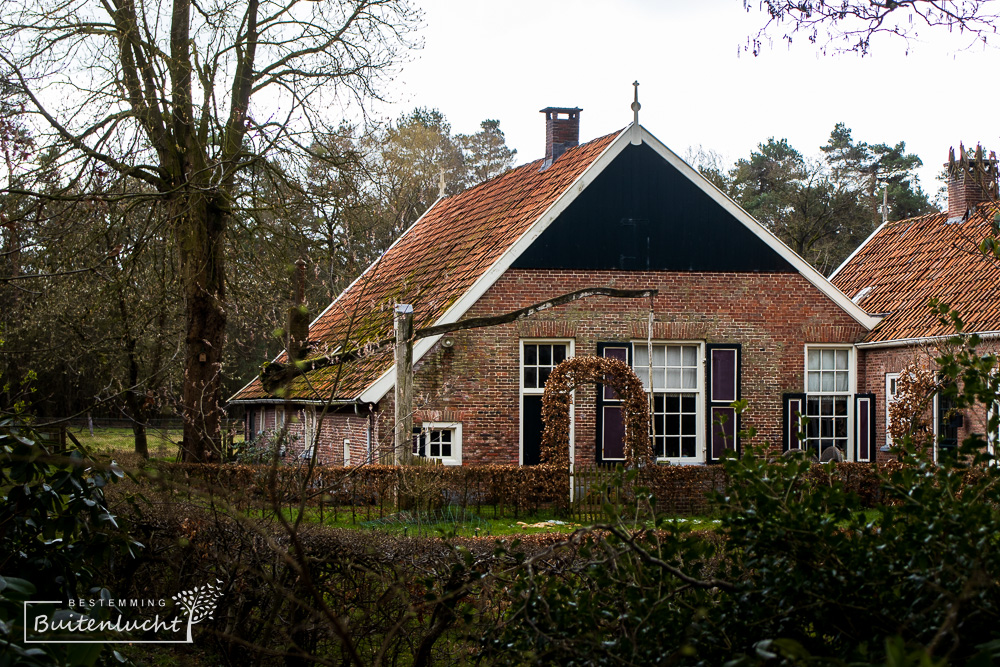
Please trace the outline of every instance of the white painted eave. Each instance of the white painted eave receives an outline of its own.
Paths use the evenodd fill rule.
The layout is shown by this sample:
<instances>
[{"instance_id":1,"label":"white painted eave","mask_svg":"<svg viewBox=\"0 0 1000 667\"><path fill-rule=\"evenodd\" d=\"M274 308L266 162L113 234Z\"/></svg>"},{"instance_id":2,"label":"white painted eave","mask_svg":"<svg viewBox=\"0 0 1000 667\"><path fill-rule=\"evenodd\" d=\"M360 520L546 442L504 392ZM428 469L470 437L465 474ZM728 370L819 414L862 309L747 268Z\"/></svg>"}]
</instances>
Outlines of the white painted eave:
<instances>
[{"instance_id":1,"label":"white painted eave","mask_svg":"<svg viewBox=\"0 0 1000 667\"><path fill-rule=\"evenodd\" d=\"M965 332L947 335L943 335L923 337L918 337L858 343L857 347L861 349L870 349L891 348L913 346L919 346L946 342L956 337L967 338L972 335L976 335L982 340L991 340L1000 339L1000 331L987 331L983 332Z\"/></svg>"},{"instance_id":2,"label":"white painted eave","mask_svg":"<svg viewBox=\"0 0 1000 667\"><path fill-rule=\"evenodd\" d=\"M272 398L264 399L236 399L227 402L227 405L328 405L335 406L356 405L359 403L355 400L346 400L340 399L331 401L316 399L294 399Z\"/></svg>"},{"instance_id":3,"label":"white painted eave","mask_svg":"<svg viewBox=\"0 0 1000 667\"><path fill-rule=\"evenodd\" d=\"M551 224L578 196L630 143L630 126L626 127L528 229L522 236L503 253L485 273L478 278L468 290L446 310L434 325L456 322L471 308L514 262ZM395 372L393 365L360 395L360 401L374 403L382 399L394 386ZM414 346L413 357L414 366L424 356L442 336L418 340Z\"/></svg>"},{"instance_id":4,"label":"white painted eave","mask_svg":"<svg viewBox=\"0 0 1000 667\"><path fill-rule=\"evenodd\" d=\"M885 227L887 223L883 222L842 262L828 278L831 282L841 270Z\"/></svg>"},{"instance_id":5,"label":"white painted eave","mask_svg":"<svg viewBox=\"0 0 1000 667\"><path fill-rule=\"evenodd\" d=\"M309 325L309 330L329 311L358 283L370 273L375 270L385 256L432 210L446 197L439 197L433 204L396 239L390 245L385 251L342 291L332 301ZM235 393L226 403L228 404L261 403L272 399L233 399L248 387L258 378L254 378ZM356 397L351 399L345 399L347 403L359 402L360 398ZM272 360L273 364L280 358L281 352ZM325 401L316 401L320 404Z\"/></svg>"},{"instance_id":6,"label":"white painted eave","mask_svg":"<svg viewBox=\"0 0 1000 667\"><path fill-rule=\"evenodd\" d=\"M866 329L872 330L881 319L870 315L856 304L807 262L762 225L741 207L645 129L641 128L644 142L738 220L773 250L788 262L808 281Z\"/></svg>"}]
</instances>

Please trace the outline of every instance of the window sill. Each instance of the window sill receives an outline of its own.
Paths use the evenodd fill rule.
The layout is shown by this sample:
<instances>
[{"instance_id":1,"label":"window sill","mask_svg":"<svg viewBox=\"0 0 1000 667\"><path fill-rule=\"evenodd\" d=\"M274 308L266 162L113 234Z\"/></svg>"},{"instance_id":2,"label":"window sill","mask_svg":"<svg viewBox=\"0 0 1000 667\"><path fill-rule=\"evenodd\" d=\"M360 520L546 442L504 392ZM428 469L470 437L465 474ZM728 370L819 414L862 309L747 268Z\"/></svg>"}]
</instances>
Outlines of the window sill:
<instances>
[{"instance_id":1,"label":"window sill","mask_svg":"<svg viewBox=\"0 0 1000 667\"><path fill-rule=\"evenodd\" d=\"M707 462L693 459L682 459L658 458L655 462L659 465L690 466L705 466Z\"/></svg>"}]
</instances>

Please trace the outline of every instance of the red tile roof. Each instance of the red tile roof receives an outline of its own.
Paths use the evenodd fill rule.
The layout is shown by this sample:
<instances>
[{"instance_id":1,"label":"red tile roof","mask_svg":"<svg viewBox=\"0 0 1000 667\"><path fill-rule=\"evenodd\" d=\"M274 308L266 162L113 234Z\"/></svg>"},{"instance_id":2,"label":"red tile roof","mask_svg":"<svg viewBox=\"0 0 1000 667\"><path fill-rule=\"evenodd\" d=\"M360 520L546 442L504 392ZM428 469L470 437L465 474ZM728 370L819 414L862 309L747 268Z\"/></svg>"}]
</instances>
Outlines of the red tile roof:
<instances>
[{"instance_id":1,"label":"red tile roof","mask_svg":"<svg viewBox=\"0 0 1000 667\"><path fill-rule=\"evenodd\" d=\"M351 349L392 335L394 303L413 304L415 328L432 325L526 232L614 140L618 133L613 133L568 150L545 171L540 171L542 160L529 163L450 198L439 201L321 315L310 327L309 340L319 343L317 351L329 351L339 347ZM310 399L354 399L393 365L392 352L369 357L345 365L314 371L291 382L289 398ZM271 399L257 378L230 400Z\"/></svg>"},{"instance_id":2,"label":"red tile roof","mask_svg":"<svg viewBox=\"0 0 1000 667\"><path fill-rule=\"evenodd\" d=\"M953 328L941 323L927 306L932 296L960 311L967 332L1000 331L1000 262L982 254L977 247L991 231L997 206L980 204L966 220L948 224L948 214L938 213L887 224L878 230L832 278L834 284L871 314L889 314L868 336L867 341L885 341L954 334Z\"/></svg>"}]
</instances>

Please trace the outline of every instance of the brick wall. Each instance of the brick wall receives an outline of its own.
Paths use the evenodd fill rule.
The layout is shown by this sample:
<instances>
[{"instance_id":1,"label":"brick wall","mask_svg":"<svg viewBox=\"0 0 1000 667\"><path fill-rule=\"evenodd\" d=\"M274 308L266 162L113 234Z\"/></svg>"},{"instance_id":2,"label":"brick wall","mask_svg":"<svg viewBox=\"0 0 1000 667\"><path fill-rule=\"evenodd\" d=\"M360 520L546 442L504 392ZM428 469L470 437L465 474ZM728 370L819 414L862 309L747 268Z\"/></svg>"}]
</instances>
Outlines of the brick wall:
<instances>
[{"instance_id":1,"label":"brick wall","mask_svg":"<svg viewBox=\"0 0 1000 667\"><path fill-rule=\"evenodd\" d=\"M353 408L335 412L328 412L319 422L317 442L317 459L323 465L344 465L344 439L349 440L350 465L357 465L367 462L369 457L366 441L369 424L369 415L361 408L356 415Z\"/></svg>"},{"instance_id":2,"label":"brick wall","mask_svg":"<svg viewBox=\"0 0 1000 667\"><path fill-rule=\"evenodd\" d=\"M368 461L367 438L370 418L373 424L379 423L374 413L369 415L367 406L360 406L357 415L353 407L332 409L316 421L319 425L316 439L317 449L317 460L320 465L344 465L344 439L349 440L350 458L349 465L358 465ZM285 406L287 430L290 446L285 460L292 462L303 452L306 445L304 434L306 419L305 410L315 410L318 416L322 412L314 406ZM276 416L279 406L269 405L261 409L267 432L274 430L277 423Z\"/></svg>"},{"instance_id":3,"label":"brick wall","mask_svg":"<svg viewBox=\"0 0 1000 667\"><path fill-rule=\"evenodd\" d=\"M886 374L898 373L913 362L922 367L936 369L935 358L942 355L943 351L932 344L887 348L864 349L861 353L862 363L866 371L863 384L859 375L858 391L876 395L876 446L880 448L886 444L887 422L886 389ZM972 433L985 434L987 417L985 408L981 408L964 411L964 423L958 432L959 442ZM1000 354L1000 342L992 340L983 342L977 350L982 354ZM879 452L879 461L894 458L887 453ZM929 411L928 420L932 417Z\"/></svg>"},{"instance_id":4,"label":"brick wall","mask_svg":"<svg viewBox=\"0 0 1000 667\"><path fill-rule=\"evenodd\" d=\"M803 391L804 344L811 343L854 343L865 335L862 327L797 273L592 272L510 269L466 314L465 318L505 313L557 295L590 286L612 286L623 289L656 288L654 339L742 343L742 396L750 402L743 423L757 426L761 441L781 447L781 394ZM435 347L417 364L415 374L416 420L459 421L463 423L463 464L517 464L519 456L519 341L531 337L574 337L576 356L596 353L597 342L646 339L649 301L594 297L541 313L523 322L456 333L453 348ZM586 386L576 392L575 431L578 462L595 460L595 388ZM380 402L381 433L391 435L391 399Z\"/></svg>"}]
</instances>

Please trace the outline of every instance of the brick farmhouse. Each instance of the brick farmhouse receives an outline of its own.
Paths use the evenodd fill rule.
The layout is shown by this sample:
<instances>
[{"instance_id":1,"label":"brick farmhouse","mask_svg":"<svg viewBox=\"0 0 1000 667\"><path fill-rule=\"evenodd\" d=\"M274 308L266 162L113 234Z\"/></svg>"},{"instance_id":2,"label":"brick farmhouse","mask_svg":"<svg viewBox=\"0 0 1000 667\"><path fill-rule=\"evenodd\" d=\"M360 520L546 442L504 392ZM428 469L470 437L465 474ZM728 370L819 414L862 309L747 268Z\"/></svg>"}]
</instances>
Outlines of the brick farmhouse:
<instances>
[{"instance_id":1,"label":"brick farmhouse","mask_svg":"<svg viewBox=\"0 0 1000 667\"><path fill-rule=\"evenodd\" d=\"M544 310L520 321L417 339L413 347L414 448L448 465L531 464L540 461L541 397L548 374L564 358L583 355L611 356L631 364L651 395L652 445L657 460L674 464L711 464L728 448L740 449L736 422L757 427L759 441L777 448L804 448L819 457L873 462L885 440L886 382L915 354L929 358L927 343L942 335L925 305L938 286L935 243L948 245L955 230L977 233L991 218L971 193L965 203L974 212L957 221L945 213L882 226L828 281L635 121L621 131L578 144L580 108L546 108L546 156L435 204L310 324L308 332L308 359L360 349L392 336L396 304L412 305L415 328L503 314L583 288L656 289L655 298L627 299L597 296ZM297 376L274 394L256 377L229 401L245 408L248 435L288 428L293 456L315 455L323 465L349 465L392 460L395 373L392 347ZM571 425L570 459L581 464L623 460L622 407L613 392L584 385L575 391ZM987 276L993 289L983 299L997 305L997 274L978 272L984 260L959 255L951 253L956 294ZM749 406L738 421L729 404L743 398ZM984 306L980 329L1000 330ZM802 432L796 415L810 417Z\"/></svg>"},{"instance_id":2,"label":"brick farmhouse","mask_svg":"<svg viewBox=\"0 0 1000 667\"><path fill-rule=\"evenodd\" d=\"M956 334L953 325L943 323L928 305L932 297L946 304L962 316L965 334L977 334L983 342L976 349L982 354L1000 353L1000 262L979 250L983 239L994 235L997 216L997 160L994 154L985 157L981 148L971 155L961 148L957 159L952 151L945 166L948 174L948 211L883 224L830 276L833 283L868 312L881 317L880 324L857 345L864 371L858 390L876 397L876 444L883 453L891 442L889 432L889 407L896 398L900 376L914 366L935 370L934 358L943 354ZM987 436L992 450L998 434L988 431L986 409L956 412L946 394L938 393L931 402L928 426L932 431L935 458L941 450L952 449L972 432Z\"/></svg>"}]
</instances>

